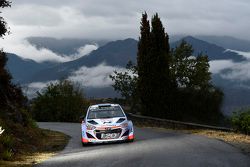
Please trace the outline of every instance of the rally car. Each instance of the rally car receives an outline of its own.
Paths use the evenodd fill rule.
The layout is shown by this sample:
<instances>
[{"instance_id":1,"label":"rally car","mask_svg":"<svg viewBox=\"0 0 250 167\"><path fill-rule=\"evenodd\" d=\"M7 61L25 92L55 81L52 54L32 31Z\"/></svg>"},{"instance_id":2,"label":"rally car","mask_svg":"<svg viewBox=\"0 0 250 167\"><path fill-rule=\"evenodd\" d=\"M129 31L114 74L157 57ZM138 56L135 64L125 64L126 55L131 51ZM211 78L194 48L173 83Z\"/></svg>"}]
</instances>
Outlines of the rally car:
<instances>
[{"instance_id":1,"label":"rally car","mask_svg":"<svg viewBox=\"0 0 250 167\"><path fill-rule=\"evenodd\" d=\"M81 140L83 145L94 143L116 142L119 141L131 141L131 143L134 139L134 132L133 125L132 121L128 120L122 108L119 104L99 104L95 105L92 105L88 108L86 116L82 118L81 129Z\"/></svg>"}]
</instances>

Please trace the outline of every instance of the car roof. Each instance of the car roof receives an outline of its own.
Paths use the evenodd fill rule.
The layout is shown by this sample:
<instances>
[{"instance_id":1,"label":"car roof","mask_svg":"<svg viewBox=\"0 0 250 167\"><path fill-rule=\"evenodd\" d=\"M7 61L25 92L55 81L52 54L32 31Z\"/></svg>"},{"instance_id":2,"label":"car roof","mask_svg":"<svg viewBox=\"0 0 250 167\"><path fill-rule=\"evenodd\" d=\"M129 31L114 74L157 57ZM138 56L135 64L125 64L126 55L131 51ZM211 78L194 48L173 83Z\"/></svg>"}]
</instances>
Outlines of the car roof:
<instances>
[{"instance_id":1,"label":"car roof","mask_svg":"<svg viewBox=\"0 0 250 167\"><path fill-rule=\"evenodd\" d=\"M91 105L89 108L90 109L95 109L103 107L110 107L121 106L118 104L104 103L100 104Z\"/></svg>"}]
</instances>

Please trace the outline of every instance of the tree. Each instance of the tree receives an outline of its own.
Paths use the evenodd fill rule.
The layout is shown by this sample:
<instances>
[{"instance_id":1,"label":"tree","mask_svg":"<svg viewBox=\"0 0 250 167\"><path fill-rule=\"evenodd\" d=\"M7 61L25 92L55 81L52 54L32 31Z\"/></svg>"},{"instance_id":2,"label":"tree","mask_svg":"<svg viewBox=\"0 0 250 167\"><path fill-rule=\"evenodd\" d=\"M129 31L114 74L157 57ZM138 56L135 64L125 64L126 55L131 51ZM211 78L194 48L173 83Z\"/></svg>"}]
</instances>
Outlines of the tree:
<instances>
[{"instance_id":1,"label":"tree","mask_svg":"<svg viewBox=\"0 0 250 167\"><path fill-rule=\"evenodd\" d=\"M171 112L171 97L175 88L175 82L171 76L170 69L170 64L171 58L169 52L169 38L165 31L165 30L157 13L152 18L151 23L152 27L150 31L149 21L147 19L147 15L146 13L142 15L141 28L141 37L139 38L137 59L138 63L138 93L140 98L142 109L140 111L146 115L162 116L165 115L166 117L167 112Z\"/></svg>"},{"instance_id":2,"label":"tree","mask_svg":"<svg viewBox=\"0 0 250 167\"><path fill-rule=\"evenodd\" d=\"M26 125L30 124L25 120L29 120L27 113L24 112L24 109L27 109L26 103L27 101L26 97L24 96L20 87L16 85L11 82L12 77L11 75L5 68L7 60L8 60L6 54L2 51L4 50L0 50L0 110L0 114L1 118L14 121L14 122L24 124L22 125ZM7 23L5 21L3 17L0 17L0 37L2 37L8 33ZM1 0L0 2L0 6L1 8L10 7L11 2L10 2L6 0Z\"/></svg>"},{"instance_id":3,"label":"tree","mask_svg":"<svg viewBox=\"0 0 250 167\"><path fill-rule=\"evenodd\" d=\"M244 109L238 110L233 112L233 114L231 118L231 121L234 128L238 131L244 132L244 133L248 135L250 132L250 108L246 108Z\"/></svg>"},{"instance_id":4,"label":"tree","mask_svg":"<svg viewBox=\"0 0 250 167\"><path fill-rule=\"evenodd\" d=\"M3 107L6 102L7 98L6 95L6 91L7 91L9 86L13 86L11 84L11 76L5 68L5 67L7 60L6 54L4 53L2 49L0 51L0 95L1 93L0 100L0 107ZM2 16L1 18L0 16L0 37L3 37L7 32L7 24ZM5 0L1 0L0 2L0 6L1 8L10 7L10 2Z\"/></svg>"},{"instance_id":5,"label":"tree","mask_svg":"<svg viewBox=\"0 0 250 167\"><path fill-rule=\"evenodd\" d=\"M7 24L4 19L4 18L0 16L0 37L2 37L8 32L7 28ZM10 7L11 2L7 0L0 0L0 6L1 8Z\"/></svg>"},{"instance_id":6,"label":"tree","mask_svg":"<svg viewBox=\"0 0 250 167\"><path fill-rule=\"evenodd\" d=\"M192 46L184 41L182 41L181 44L171 51L172 58L171 73L175 75L176 81L178 84L178 92L175 96L177 109L171 119L177 119L185 121L190 121L202 123L209 123L211 124L218 123L222 117L222 115L220 111L223 100L223 92L214 86L211 82L211 74L209 71L209 61L207 55L204 55L201 53L197 55L193 55L193 51Z\"/></svg>"},{"instance_id":7,"label":"tree","mask_svg":"<svg viewBox=\"0 0 250 167\"><path fill-rule=\"evenodd\" d=\"M151 41L150 40L150 25L147 14L146 12L142 15L140 31L140 35L138 43L137 62L138 77L138 81L136 86L138 95L141 105L141 110L143 114L149 115L150 113L149 107L150 101L149 95L151 91L150 86L148 82L150 79L149 67L151 66L149 58L150 46Z\"/></svg>"},{"instance_id":8,"label":"tree","mask_svg":"<svg viewBox=\"0 0 250 167\"><path fill-rule=\"evenodd\" d=\"M194 87L201 89L206 89L212 87L211 80L211 73L209 71L209 66L210 68L208 57L209 56L205 55L199 54L196 59L195 66L195 70L193 75L190 80L190 85L192 85Z\"/></svg>"},{"instance_id":9,"label":"tree","mask_svg":"<svg viewBox=\"0 0 250 167\"><path fill-rule=\"evenodd\" d=\"M137 75L137 71L136 66L133 65L131 61L129 61L126 67L126 71L122 72L114 71L114 75L110 75L110 77L114 83L112 86L113 86L114 90L120 92L122 97L125 98L126 101L128 105L130 105L133 110L135 105L135 104L137 101L137 92L136 90L137 86L137 82L138 78Z\"/></svg>"},{"instance_id":10,"label":"tree","mask_svg":"<svg viewBox=\"0 0 250 167\"><path fill-rule=\"evenodd\" d=\"M121 92L122 96L129 100L131 105L134 102L139 103L139 111L144 115L146 115L184 121L189 121L214 124L219 122L222 117L220 110L223 99L223 92L212 84L211 79L211 74L209 71L209 63L208 56L201 53L197 55L193 55L193 49L191 45L184 41L182 41L180 45L170 51L168 37L162 24L160 19L156 13L152 18L151 23L151 28L147 17L147 13L144 13L141 20L140 33L137 56L137 66L132 68L133 74L139 74L137 75L132 75L130 67L124 72L115 72L111 79L115 82L113 86L117 91Z\"/></svg>"},{"instance_id":11,"label":"tree","mask_svg":"<svg viewBox=\"0 0 250 167\"><path fill-rule=\"evenodd\" d=\"M83 92L79 87L75 85L71 82L67 80L64 80L54 84L52 83L47 86L41 93L38 93L38 97L34 99L34 100L32 104L32 112L34 116L34 118L38 121L55 121L74 122L78 121L80 116L83 115L86 110L88 106L88 104L87 100L83 97Z\"/></svg>"},{"instance_id":12,"label":"tree","mask_svg":"<svg viewBox=\"0 0 250 167\"><path fill-rule=\"evenodd\" d=\"M186 41L182 41L181 44L171 51L172 62L171 67L171 72L175 77L179 87L190 87L198 89L209 88L211 85L211 74L209 71L209 63L208 56L201 53L197 55L198 56L193 55L193 50L192 45L188 44Z\"/></svg>"},{"instance_id":13,"label":"tree","mask_svg":"<svg viewBox=\"0 0 250 167\"><path fill-rule=\"evenodd\" d=\"M193 51L192 46L184 41L182 41L181 44L174 49L171 50L172 63L171 64L172 75L174 75L177 83L179 87L186 87L191 84L190 83L191 76L193 75L195 67L195 58L192 57Z\"/></svg>"}]
</instances>

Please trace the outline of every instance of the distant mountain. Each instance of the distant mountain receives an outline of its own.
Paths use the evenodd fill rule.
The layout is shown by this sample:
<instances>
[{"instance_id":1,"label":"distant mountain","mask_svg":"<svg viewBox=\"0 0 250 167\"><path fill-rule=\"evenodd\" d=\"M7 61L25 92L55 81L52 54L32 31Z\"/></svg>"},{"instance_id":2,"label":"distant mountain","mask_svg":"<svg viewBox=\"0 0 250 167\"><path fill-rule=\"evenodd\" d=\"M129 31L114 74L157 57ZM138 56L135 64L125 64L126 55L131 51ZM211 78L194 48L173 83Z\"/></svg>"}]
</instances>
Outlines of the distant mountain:
<instances>
[{"instance_id":1,"label":"distant mountain","mask_svg":"<svg viewBox=\"0 0 250 167\"><path fill-rule=\"evenodd\" d=\"M121 40L110 42L87 55L73 61L62 63L53 67L43 70L38 73L34 75L30 78L30 82L39 81L46 81L59 79L63 78L67 78L72 72L77 70L78 69L83 66L89 67L93 67L103 63L110 66L116 66L125 67L128 62L129 61L136 62L137 42L136 40L132 39L124 39L126 40Z\"/></svg>"},{"instance_id":2,"label":"distant mountain","mask_svg":"<svg viewBox=\"0 0 250 167\"><path fill-rule=\"evenodd\" d=\"M19 56L16 55L11 53L7 53L8 60L7 63L7 68L10 72L13 78L14 82L19 83L23 83L27 82L28 79L37 72L52 66L54 64L52 63L46 62L48 63L38 63L32 60L28 59L24 59Z\"/></svg>"},{"instance_id":3,"label":"distant mountain","mask_svg":"<svg viewBox=\"0 0 250 167\"><path fill-rule=\"evenodd\" d=\"M59 39L48 37L28 37L27 40L29 43L39 49L44 48L46 48L58 54L65 55L71 55L77 52L77 49L88 44L98 44L98 46L102 46L108 42L109 41L103 40L97 40L79 39L73 39L67 38Z\"/></svg>"},{"instance_id":4,"label":"distant mountain","mask_svg":"<svg viewBox=\"0 0 250 167\"><path fill-rule=\"evenodd\" d=\"M250 52L250 40L246 40L234 38L235 37L225 36L196 36L194 37L211 43L212 43L222 47L226 49L229 49L241 51Z\"/></svg>"},{"instance_id":5,"label":"distant mountain","mask_svg":"<svg viewBox=\"0 0 250 167\"><path fill-rule=\"evenodd\" d=\"M247 81L236 80L226 79L222 77L222 73L212 75L212 80L215 85L221 89L224 93L224 97L223 108L224 114L229 115L231 115L233 111L246 107L250 107L250 89L249 84L250 86L250 82L249 80Z\"/></svg>"},{"instance_id":6,"label":"distant mountain","mask_svg":"<svg viewBox=\"0 0 250 167\"><path fill-rule=\"evenodd\" d=\"M43 82L67 78L74 72L83 66L91 68L103 63L110 66L116 66L125 67L129 60L136 62L137 46L137 41L133 39L127 39L123 40L119 40L107 43L87 55L73 61L58 64L44 63L38 63L34 61L20 58L19 56L12 54L8 54L9 60L7 66L13 76L15 81L20 83ZM219 87L225 92L225 98L223 108L226 114L229 115L235 108L242 106L248 106L250 103L250 89L246 87L250 85L250 81L231 80L223 78L221 74L228 72L229 69L225 69L221 73L212 75L214 84ZM207 54L210 60L232 60L235 62L240 62L247 61L246 58L233 52L228 51L223 47L219 45L219 42L216 44L202 40L189 36L182 38L192 45L194 50L194 56L201 52ZM73 44L67 47L69 42L61 41L61 44L54 44L49 44L49 39L44 40L43 38L38 38L43 41L39 47L45 47L44 41L47 41L48 48L54 51L58 50L58 52L65 54L75 52L75 46L82 46L83 41L77 44L79 45ZM86 97L114 97L118 96L111 87L106 87L104 88L85 88ZM181 43L181 36L179 36L173 39L176 41L171 43L171 47L175 47ZM51 43L59 42L54 39L51 39ZM60 48L64 48L66 50L60 50ZM34 43L36 43L38 39L36 39ZM88 40L85 44L90 42Z\"/></svg>"},{"instance_id":7,"label":"distant mountain","mask_svg":"<svg viewBox=\"0 0 250 167\"><path fill-rule=\"evenodd\" d=\"M201 40L195 38L191 36L187 36L178 41L171 44L171 47L174 48L180 44L182 40L184 40L190 44L191 44L194 50L194 55L198 55L200 53L208 54L209 60L226 60L230 59L236 62L238 62L246 60L246 58L233 52L227 51L226 50L226 49L220 46Z\"/></svg>"}]
</instances>

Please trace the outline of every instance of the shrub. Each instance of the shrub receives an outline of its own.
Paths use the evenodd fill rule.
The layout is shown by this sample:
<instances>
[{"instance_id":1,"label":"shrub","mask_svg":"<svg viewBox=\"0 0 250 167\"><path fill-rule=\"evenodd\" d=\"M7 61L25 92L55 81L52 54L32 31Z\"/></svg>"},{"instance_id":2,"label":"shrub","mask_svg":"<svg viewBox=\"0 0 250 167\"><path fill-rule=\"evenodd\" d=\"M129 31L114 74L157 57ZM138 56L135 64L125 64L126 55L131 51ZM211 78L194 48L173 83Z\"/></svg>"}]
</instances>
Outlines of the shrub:
<instances>
[{"instance_id":1,"label":"shrub","mask_svg":"<svg viewBox=\"0 0 250 167\"><path fill-rule=\"evenodd\" d=\"M250 108L246 109L239 110L233 113L233 115L231 119L232 124L234 128L238 131L244 132L245 134L249 134L250 130Z\"/></svg>"},{"instance_id":2,"label":"shrub","mask_svg":"<svg viewBox=\"0 0 250 167\"><path fill-rule=\"evenodd\" d=\"M9 149L13 148L14 142L14 140L12 136L6 134L2 136L1 135L0 141L3 145L5 148Z\"/></svg>"},{"instance_id":3,"label":"shrub","mask_svg":"<svg viewBox=\"0 0 250 167\"><path fill-rule=\"evenodd\" d=\"M70 122L74 122L79 121L79 117L84 114L82 113L87 110L88 103L84 97L82 89L81 89L77 86L71 82L67 80L65 80L57 83L48 85L41 93L38 93L38 97L33 101L32 106L32 111L34 118L38 121L53 121Z\"/></svg>"},{"instance_id":4,"label":"shrub","mask_svg":"<svg viewBox=\"0 0 250 167\"><path fill-rule=\"evenodd\" d=\"M11 149L8 149L3 151L1 156L3 160L7 160L7 161L11 160L14 154Z\"/></svg>"}]
</instances>

